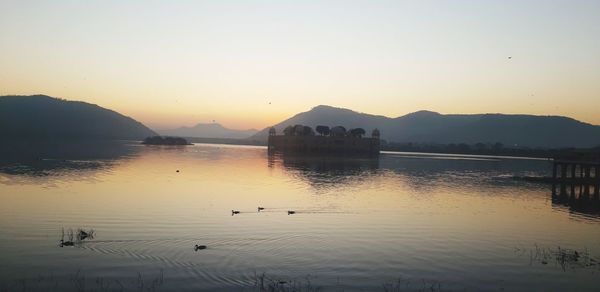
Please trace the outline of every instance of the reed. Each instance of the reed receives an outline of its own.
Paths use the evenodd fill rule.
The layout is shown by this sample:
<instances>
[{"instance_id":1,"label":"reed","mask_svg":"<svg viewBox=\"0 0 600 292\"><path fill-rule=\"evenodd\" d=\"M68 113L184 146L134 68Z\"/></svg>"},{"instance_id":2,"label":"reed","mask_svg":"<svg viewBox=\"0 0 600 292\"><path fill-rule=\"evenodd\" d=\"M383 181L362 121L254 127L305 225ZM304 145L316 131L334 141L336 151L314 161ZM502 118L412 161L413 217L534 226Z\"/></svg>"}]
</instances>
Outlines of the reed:
<instances>
[{"instance_id":1,"label":"reed","mask_svg":"<svg viewBox=\"0 0 600 292\"><path fill-rule=\"evenodd\" d=\"M164 271L161 269L158 275L151 277L146 277L139 273L134 277L129 280L122 282L117 279L110 279L102 277L91 278L86 276L81 270L77 270L74 274L66 278L55 277L53 274L47 276L39 275L35 277L22 279L9 283L0 283L0 292L10 292L14 291L31 292L40 292L44 291L57 292L113 292L138 291L153 292L160 291L164 284Z\"/></svg>"},{"instance_id":2,"label":"reed","mask_svg":"<svg viewBox=\"0 0 600 292\"><path fill-rule=\"evenodd\" d=\"M527 253L529 256L529 264L532 265L535 263L546 265L553 263L564 271L568 269L600 269L600 258L590 255L587 249L579 250L564 248L560 246L553 248L545 247L541 247L536 244L535 243L533 248L515 248L515 252L519 254L523 254Z\"/></svg>"},{"instance_id":3,"label":"reed","mask_svg":"<svg viewBox=\"0 0 600 292\"><path fill-rule=\"evenodd\" d=\"M249 291L268 292L312 292L323 291L321 287L317 287L312 284L310 279L310 275L308 275L302 279L278 279L270 277L266 273L258 274L254 273L254 285L251 287L241 287L245 292L245 288L249 288Z\"/></svg>"}]
</instances>

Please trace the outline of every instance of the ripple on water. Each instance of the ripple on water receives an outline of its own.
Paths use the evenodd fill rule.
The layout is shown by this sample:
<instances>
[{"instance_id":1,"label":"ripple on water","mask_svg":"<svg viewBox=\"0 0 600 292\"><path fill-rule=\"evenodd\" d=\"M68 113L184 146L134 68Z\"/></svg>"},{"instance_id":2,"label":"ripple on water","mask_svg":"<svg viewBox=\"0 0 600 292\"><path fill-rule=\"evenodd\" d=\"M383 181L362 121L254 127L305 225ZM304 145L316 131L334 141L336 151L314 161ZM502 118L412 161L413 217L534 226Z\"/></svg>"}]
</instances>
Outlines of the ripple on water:
<instances>
[{"instance_id":1,"label":"ripple on water","mask_svg":"<svg viewBox=\"0 0 600 292\"><path fill-rule=\"evenodd\" d=\"M109 163L72 162L81 169L60 167L61 160L48 162L58 169L41 176L0 173L0 269L14 272L0 275L0 279L16 279L24 273L59 270L65 273L81 268L95 275L118 277L123 274L140 272L151 275L164 268L170 291L195 290L252 285L256 274L265 272L275 278L300 278L310 273L318 284L329 285L340 279L347 291L378 289L385 282L401 278L415 282L437 281L450 290L487 290L491 287L515 290L534 283L544 290L593 290L598 280L587 270L564 271L552 264L529 263L529 258L514 253L514 246L564 246L576 249L588 248L591 254L600 254L597 232L598 217L553 203L547 188L506 179L514 174L545 175L548 163L483 157L438 157L383 154L377 163L361 161L328 161L276 158L268 158L264 148L235 148L196 145L178 149L141 147L137 156ZM97 237L73 248L57 248L61 227L96 229ZM207 250L193 251L194 244L208 245ZM27 168L16 166L10 172L27 172ZM242 210L242 214L231 216L230 209ZM295 210L296 214L287 216L287 210ZM257 206L267 207L258 214Z\"/></svg>"}]
</instances>

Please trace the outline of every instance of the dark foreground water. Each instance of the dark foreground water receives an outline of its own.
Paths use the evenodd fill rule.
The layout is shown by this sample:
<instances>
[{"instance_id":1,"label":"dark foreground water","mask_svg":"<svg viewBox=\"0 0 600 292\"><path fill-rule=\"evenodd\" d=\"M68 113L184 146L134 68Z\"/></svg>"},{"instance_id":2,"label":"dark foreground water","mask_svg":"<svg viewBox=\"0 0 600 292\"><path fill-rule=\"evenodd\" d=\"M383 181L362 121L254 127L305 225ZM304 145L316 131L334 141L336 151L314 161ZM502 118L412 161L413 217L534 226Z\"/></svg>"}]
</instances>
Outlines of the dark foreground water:
<instances>
[{"instance_id":1,"label":"dark foreground water","mask_svg":"<svg viewBox=\"0 0 600 292\"><path fill-rule=\"evenodd\" d=\"M0 291L141 291L197 291L201 290L250 291L265 272L265 281L280 280L289 284L317 287L334 291L383 291L388 288L404 291L440 290L497 291L598 291L600 284L600 221L597 213L553 202L549 186L515 181L513 175L546 175L551 171L549 161L398 153L384 153L378 160L269 157L265 148L216 145L170 147L129 145L92 155L63 151L60 156L48 154L2 162L0 166ZM58 247L63 227L68 240L69 229L95 229L95 237L68 247ZM195 244L208 245L208 249L195 251ZM241 213L232 216L231 209ZM257 206L266 208L258 213Z\"/></svg>"}]
</instances>

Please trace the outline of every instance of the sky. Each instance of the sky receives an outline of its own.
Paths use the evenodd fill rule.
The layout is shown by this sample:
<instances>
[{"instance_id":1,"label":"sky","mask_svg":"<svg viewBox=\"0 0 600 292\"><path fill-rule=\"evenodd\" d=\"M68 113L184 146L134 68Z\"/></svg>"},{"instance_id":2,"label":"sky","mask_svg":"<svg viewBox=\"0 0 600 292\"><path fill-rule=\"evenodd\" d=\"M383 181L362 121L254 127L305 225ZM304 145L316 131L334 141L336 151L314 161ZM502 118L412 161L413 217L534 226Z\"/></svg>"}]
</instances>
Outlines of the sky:
<instances>
[{"instance_id":1,"label":"sky","mask_svg":"<svg viewBox=\"0 0 600 292\"><path fill-rule=\"evenodd\" d=\"M429 110L445 113L519 113L568 116L593 124L600 124L600 1L571 0L559 1L487 1L483 0L463 1L224 1L54 1L0 0L0 94L42 94L97 104L132 117L157 130L216 121L229 128L263 128L321 104L347 108L362 112L395 117L419 110Z\"/></svg>"}]
</instances>

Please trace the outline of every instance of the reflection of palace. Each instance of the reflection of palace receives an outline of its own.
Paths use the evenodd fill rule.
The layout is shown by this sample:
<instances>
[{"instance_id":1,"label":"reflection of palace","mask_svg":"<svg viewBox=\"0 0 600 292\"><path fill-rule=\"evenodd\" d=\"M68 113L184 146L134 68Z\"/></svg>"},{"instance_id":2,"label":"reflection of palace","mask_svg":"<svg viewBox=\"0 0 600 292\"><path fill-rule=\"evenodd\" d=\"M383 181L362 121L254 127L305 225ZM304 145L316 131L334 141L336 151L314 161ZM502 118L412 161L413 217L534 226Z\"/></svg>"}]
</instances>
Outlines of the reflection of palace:
<instances>
[{"instance_id":1,"label":"reflection of palace","mask_svg":"<svg viewBox=\"0 0 600 292\"><path fill-rule=\"evenodd\" d=\"M354 159L332 158L316 158L297 156L282 155L282 164L285 168L315 172L320 173L335 173L346 174L361 173L366 171L379 169L379 159Z\"/></svg>"},{"instance_id":2,"label":"reflection of palace","mask_svg":"<svg viewBox=\"0 0 600 292\"><path fill-rule=\"evenodd\" d=\"M376 158L353 158L331 157L316 157L278 153L271 153L268 158L268 163L269 167L276 167L281 166L283 170L315 186L334 185L364 179L374 173L379 169L379 160Z\"/></svg>"}]
</instances>

